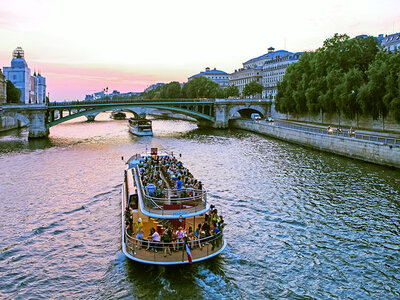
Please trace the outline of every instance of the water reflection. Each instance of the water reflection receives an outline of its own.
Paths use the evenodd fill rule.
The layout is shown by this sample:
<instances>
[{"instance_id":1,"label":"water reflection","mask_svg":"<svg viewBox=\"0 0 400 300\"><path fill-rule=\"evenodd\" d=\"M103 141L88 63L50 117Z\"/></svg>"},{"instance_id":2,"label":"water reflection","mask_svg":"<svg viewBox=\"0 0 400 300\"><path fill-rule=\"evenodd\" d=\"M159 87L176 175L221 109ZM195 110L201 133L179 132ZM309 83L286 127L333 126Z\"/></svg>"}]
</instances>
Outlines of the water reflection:
<instances>
[{"instance_id":1,"label":"water reflection","mask_svg":"<svg viewBox=\"0 0 400 300\"><path fill-rule=\"evenodd\" d=\"M0 194L0 211L1 271L0 291L5 298L63 298L175 298L179 299L208 298L214 299L305 298L366 298L393 299L400 294L398 272L400 268L399 239L400 178L398 171L331 155L239 130L218 130L199 128L193 123L178 121L154 121L154 137L139 138L129 134L126 121L107 121L88 123L80 119L52 127L49 139L28 141L26 130L0 136ZM161 267L134 263L122 255L120 237L121 225L120 188L125 165L120 159L156 146L182 155L182 161L209 191L208 201L217 204L227 224L224 234L229 245L221 256L189 266Z\"/></svg>"}]
</instances>

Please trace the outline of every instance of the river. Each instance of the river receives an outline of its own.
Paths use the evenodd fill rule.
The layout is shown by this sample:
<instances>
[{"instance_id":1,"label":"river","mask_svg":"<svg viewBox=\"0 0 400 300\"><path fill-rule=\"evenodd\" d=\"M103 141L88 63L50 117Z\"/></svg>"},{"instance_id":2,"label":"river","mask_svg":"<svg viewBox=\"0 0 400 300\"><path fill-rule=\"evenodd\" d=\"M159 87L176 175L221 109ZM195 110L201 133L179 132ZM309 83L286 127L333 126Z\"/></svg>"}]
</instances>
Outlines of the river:
<instances>
[{"instance_id":1,"label":"river","mask_svg":"<svg viewBox=\"0 0 400 300\"><path fill-rule=\"evenodd\" d=\"M399 171L312 150L240 130L197 129L196 124L183 121L153 121L154 136L137 138L127 133L127 121L112 121L103 113L91 124L78 119L52 127L49 140L28 141L25 130L0 135L0 277L0 299L70 298L121 299L249 299L308 298L391 299L400 297L400 180ZM191 265L168 267L145 265L128 260L121 251L121 224L120 193L125 159L138 152L144 152L146 148L161 147L182 156L181 160L194 176L202 181L209 194L208 200L216 205L227 223L224 232L228 245L225 251L214 259Z\"/></svg>"}]
</instances>

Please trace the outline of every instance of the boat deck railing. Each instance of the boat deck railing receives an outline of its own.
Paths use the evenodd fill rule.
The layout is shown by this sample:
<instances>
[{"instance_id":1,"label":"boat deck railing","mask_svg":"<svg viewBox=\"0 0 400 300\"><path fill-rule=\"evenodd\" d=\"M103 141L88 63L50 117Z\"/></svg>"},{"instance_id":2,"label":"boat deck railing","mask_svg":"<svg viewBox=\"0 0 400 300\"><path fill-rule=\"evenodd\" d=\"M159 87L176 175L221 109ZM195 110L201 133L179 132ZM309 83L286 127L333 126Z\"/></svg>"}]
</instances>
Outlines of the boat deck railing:
<instances>
[{"instance_id":1,"label":"boat deck railing","mask_svg":"<svg viewBox=\"0 0 400 300\"><path fill-rule=\"evenodd\" d=\"M161 242L153 242L146 240L137 239L131 236L125 231L125 243L127 252L132 256L138 259L148 262L171 264L188 262L188 258L186 252L186 242L180 242L171 243ZM222 251L225 246L223 236L223 232L221 231L215 235L192 241L187 241L193 261L197 260L201 260L215 255Z\"/></svg>"},{"instance_id":2,"label":"boat deck railing","mask_svg":"<svg viewBox=\"0 0 400 300\"><path fill-rule=\"evenodd\" d=\"M178 190L168 189L161 191L161 195L155 196L148 194L146 190L142 188L142 195L143 201L147 211L164 215L179 215L197 212L202 210L206 208L207 202L207 192L203 190L197 190L188 188Z\"/></svg>"},{"instance_id":3,"label":"boat deck railing","mask_svg":"<svg viewBox=\"0 0 400 300\"><path fill-rule=\"evenodd\" d=\"M147 212L159 215L168 216L174 216L178 217L180 216L198 212L207 208L207 192L204 190L199 190L191 188L173 189L164 189L156 197L156 193L148 193L139 175L140 173L138 167L136 167L137 180L138 180L140 188L137 189L140 191L144 207Z\"/></svg>"}]
</instances>

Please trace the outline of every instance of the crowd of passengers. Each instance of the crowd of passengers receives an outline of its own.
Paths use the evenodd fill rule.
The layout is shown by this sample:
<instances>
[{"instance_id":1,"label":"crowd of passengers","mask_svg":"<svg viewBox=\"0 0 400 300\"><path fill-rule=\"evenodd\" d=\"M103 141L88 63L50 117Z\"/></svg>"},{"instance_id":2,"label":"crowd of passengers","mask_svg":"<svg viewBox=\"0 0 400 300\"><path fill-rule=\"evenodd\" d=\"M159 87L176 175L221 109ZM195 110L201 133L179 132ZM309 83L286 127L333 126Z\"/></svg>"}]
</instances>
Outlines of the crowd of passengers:
<instances>
[{"instance_id":1,"label":"crowd of passengers","mask_svg":"<svg viewBox=\"0 0 400 300\"><path fill-rule=\"evenodd\" d=\"M201 182L196 180L187 168L184 167L181 161L177 160L177 158L168 156L162 157L146 157L144 161L140 162L138 165L142 182L149 195L159 198L167 197L167 195L163 193L163 190L170 189L175 189L180 197L184 197L192 190L202 190L203 187Z\"/></svg>"},{"instance_id":2,"label":"crowd of passengers","mask_svg":"<svg viewBox=\"0 0 400 300\"><path fill-rule=\"evenodd\" d=\"M187 231L185 227L179 226L176 230L172 226L168 226L162 231L161 235L153 228L151 228L150 233L147 237L147 239L144 238L143 225L142 219L140 217L133 225L132 218L132 214L129 213L129 207L126 216L131 216L126 219L126 229L131 236L135 236L136 240L136 248L142 249L144 246L146 250L157 252L163 250L166 257L167 253L171 255L173 251L178 251L182 249L187 242L190 249L197 247L201 250L211 239L212 249L219 246L219 239L214 239L215 236L222 232L225 225L222 215L218 215L218 212L212 204L209 212L205 214L205 221L198 224L196 229L194 229L189 225Z\"/></svg>"}]
</instances>

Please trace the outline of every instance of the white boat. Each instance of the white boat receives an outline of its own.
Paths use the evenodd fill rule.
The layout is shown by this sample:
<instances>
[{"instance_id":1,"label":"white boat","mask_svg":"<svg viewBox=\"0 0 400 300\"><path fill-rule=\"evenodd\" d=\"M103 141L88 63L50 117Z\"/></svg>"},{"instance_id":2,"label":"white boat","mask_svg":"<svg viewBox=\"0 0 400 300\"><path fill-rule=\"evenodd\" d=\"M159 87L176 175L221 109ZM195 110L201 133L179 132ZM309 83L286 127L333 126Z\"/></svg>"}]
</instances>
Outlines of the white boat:
<instances>
[{"instance_id":1,"label":"white boat","mask_svg":"<svg viewBox=\"0 0 400 300\"><path fill-rule=\"evenodd\" d=\"M133 134L139 136L151 136L153 135L152 128L152 121L150 120L138 118L130 118L128 127L129 127L129 131Z\"/></svg>"},{"instance_id":2,"label":"white boat","mask_svg":"<svg viewBox=\"0 0 400 300\"><path fill-rule=\"evenodd\" d=\"M226 246L226 242L223 236L223 229L224 225L222 216L218 216L217 211L207 200L207 192L200 185L201 189L187 188L176 189L171 187L174 181L169 174L177 163L183 176L190 178L188 170L183 168L182 164L173 157L166 154L158 154L152 147L152 154L136 154L127 161L128 166L125 172L122 193L122 251L129 259L143 263L159 265L176 265L202 261L214 257L223 251ZM150 180L148 173L157 180Z\"/></svg>"}]
</instances>

